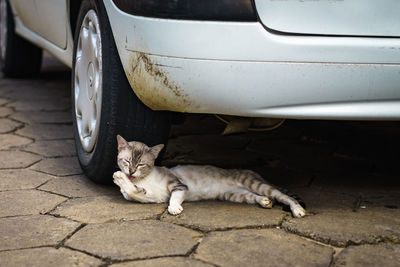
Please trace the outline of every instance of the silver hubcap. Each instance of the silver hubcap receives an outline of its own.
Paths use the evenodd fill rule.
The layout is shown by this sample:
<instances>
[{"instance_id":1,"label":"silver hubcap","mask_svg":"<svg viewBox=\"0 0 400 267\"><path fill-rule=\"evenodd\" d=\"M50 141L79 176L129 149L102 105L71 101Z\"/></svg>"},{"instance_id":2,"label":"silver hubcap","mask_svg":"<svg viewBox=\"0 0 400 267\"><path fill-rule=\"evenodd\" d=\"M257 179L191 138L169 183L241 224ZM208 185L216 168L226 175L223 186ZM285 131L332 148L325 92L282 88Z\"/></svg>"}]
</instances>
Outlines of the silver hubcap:
<instances>
[{"instance_id":1,"label":"silver hubcap","mask_svg":"<svg viewBox=\"0 0 400 267\"><path fill-rule=\"evenodd\" d=\"M0 43L1 57L4 62L5 59L6 50L7 36L7 5L6 0L1 0L0 3Z\"/></svg>"},{"instance_id":2,"label":"silver hubcap","mask_svg":"<svg viewBox=\"0 0 400 267\"><path fill-rule=\"evenodd\" d=\"M83 149L87 152L91 152L95 145L98 137L101 111L102 95L102 62L101 39L99 20L94 10L89 10L83 20L79 36L76 54L75 64L74 87L74 96L76 121L80 139Z\"/></svg>"}]
</instances>

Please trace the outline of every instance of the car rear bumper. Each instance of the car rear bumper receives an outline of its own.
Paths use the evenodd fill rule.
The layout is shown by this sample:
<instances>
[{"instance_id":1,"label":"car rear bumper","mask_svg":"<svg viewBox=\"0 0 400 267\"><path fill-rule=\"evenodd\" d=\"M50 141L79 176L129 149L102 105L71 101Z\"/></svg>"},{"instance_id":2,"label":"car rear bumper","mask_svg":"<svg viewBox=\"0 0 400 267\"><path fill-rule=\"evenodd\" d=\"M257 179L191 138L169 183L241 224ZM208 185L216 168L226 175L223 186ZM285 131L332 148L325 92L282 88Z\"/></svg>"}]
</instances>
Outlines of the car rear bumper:
<instances>
[{"instance_id":1,"label":"car rear bumper","mask_svg":"<svg viewBox=\"0 0 400 267\"><path fill-rule=\"evenodd\" d=\"M133 90L146 105L157 110L169 110L183 112L224 114L246 116L293 118L361 119L400 119L400 40L395 38L308 37L275 35L268 32L258 23L212 22L203 22L146 18L129 15L118 10L110 0L104 0L122 63Z\"/></svg>"},{"instance_id":2,"label":"car rear bumper","mask_svg":"<svg viewBox=\"0 0 400 267\"><path fill-rule=\"evenodd\" d=\"M150 107L156 110L170 110L184 112L225 114L245 116L291 118L359 119L400 119L400 66L396 65L370 64L337 64L315 63L257 62L186 59L171 57L157 56L126 50L123 55L124 59L129 59L129 63L125 63L127 76L137 96Z\"/></svg>"}]
</instances>

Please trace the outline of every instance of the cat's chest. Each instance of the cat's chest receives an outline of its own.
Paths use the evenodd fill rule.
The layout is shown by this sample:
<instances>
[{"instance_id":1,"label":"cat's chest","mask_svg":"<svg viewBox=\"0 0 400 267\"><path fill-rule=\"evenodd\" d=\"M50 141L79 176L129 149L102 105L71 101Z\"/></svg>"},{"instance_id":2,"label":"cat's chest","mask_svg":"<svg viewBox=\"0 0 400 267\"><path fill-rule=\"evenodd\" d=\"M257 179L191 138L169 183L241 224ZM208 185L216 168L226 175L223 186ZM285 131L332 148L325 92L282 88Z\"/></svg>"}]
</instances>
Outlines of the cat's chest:
<instances>
[{"instance_id":1,"label":"cat's chest","mask_svg":"<svg viewBox=\"0 0 400 267\"><path fill-rule=\"evenodd\" d=\"M144 180L136 182L135 185L144 189L145 189L146 193L143 196L147 201L152 202L165 202L169 200L170 195L167 189L166 184L165 182L161 181L158 179L144 179Z\"/></svg>"}]
</instances>

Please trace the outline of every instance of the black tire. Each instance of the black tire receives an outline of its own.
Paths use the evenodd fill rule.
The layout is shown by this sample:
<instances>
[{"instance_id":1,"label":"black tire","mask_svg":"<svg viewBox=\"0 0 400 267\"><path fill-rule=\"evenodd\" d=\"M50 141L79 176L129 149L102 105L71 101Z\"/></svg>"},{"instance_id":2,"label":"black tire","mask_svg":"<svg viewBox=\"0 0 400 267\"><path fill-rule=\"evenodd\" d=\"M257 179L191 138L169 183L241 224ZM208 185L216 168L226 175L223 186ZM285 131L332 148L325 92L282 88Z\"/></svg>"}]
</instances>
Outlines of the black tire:
<instances>
[{"instance_id":1,"label":"black tire","mask_svg":"<svg viewBox=\"0 0 400 267\"><path fill-rule=\"evenodd\" d=\"M5 57L1 56L1 69L5 76L16 78L25 78L37 76L40 72L42 60L42 49L38 48L38 47L19 36L15 33L15 29L14 18L12 13L11 8L8 2L4 0L6 4L6 12L7 16L6 23L7 32L5 40L5 52L4 56Z\"/></svg>"},{"instance_id":2,"label":"black tire","mask_svg":"<svg viewBox=\"0 0 400 267\"><path fill-rule=\"evenodd\" d=\"M74 38L74 47L72 77L72 86L73 120L75 141L79 162L86 176L95 182L105 184L112 183L112 174L117 168L116 160L117 152L117 148L116 135L119 134L129 141L140 141L145 143L150 146L162 143L167 143L170 126L170 112L165 112L153 111L143 104L135 95L127 79L120 60L106 12L102 1L90 0L84 0L81 5L77 21L77 25ZM101 35L102 51L103 86L102 93L102 102L100 123L98 136L96 144L91 152L86 152L81 143L77 126L74 95L74 81L76 54L81 25L85 16L89 10L94 10L98 16Z\"/></svg>"}]
</instances>

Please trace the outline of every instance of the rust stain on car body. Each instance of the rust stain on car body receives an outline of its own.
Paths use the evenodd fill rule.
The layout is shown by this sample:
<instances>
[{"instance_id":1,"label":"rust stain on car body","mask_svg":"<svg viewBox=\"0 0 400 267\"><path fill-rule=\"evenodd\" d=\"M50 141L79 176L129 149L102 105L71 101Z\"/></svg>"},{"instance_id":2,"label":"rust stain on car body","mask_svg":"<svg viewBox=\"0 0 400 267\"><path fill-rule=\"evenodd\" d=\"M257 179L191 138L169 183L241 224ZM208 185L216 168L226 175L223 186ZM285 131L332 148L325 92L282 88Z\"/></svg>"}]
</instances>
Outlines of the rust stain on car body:
<instances>
[{"instance_id":1,"label":"rust stain on car body","mask_svg":"<svg viewBox=\"0 0 400 267\"><path fill-rule=\"evenodd\" d=\"M143 103L155 110L170 110L182 112L186 112L191 103L187 94L176 84L169 79L167 70L168 66L155 62L146 54L138 52L134 52L131 56L129 62L130 67L127 71L127 76L131 86L136 94Z\"/></svg>"}]
</instances>

